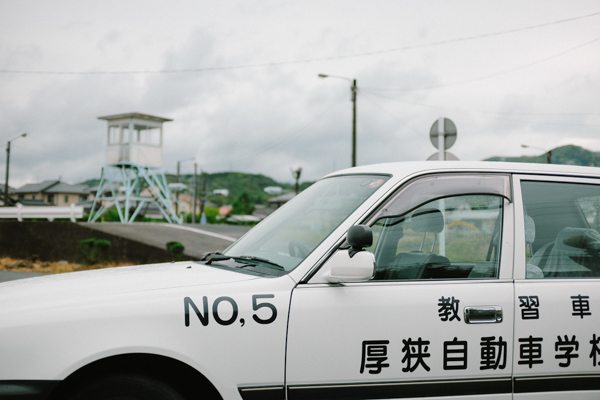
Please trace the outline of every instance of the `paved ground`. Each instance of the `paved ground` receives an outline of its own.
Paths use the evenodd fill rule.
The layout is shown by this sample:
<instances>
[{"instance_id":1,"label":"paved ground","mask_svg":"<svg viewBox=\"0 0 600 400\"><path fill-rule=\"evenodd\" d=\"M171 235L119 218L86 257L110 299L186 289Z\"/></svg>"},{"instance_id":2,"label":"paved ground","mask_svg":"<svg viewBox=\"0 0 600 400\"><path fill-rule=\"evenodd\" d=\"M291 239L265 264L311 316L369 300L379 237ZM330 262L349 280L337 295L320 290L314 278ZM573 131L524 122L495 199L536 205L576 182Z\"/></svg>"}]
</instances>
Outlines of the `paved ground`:
<instances>
[{"instance_id":1,"label":"paved ground","mask_svg":"<svg viewBox=\"0 0 600 400\"><path fill-rule=\"evenodd\" d=\"M187 224L183 225L139 223L125 224L117 223L80 223L83 226L101 231L164 249L168 241L177 241L185 245L185 254L194 257L200 257L204 252L223 250L249 230L249 226L225 225L213 225Z\"/></svg>"},{"instance_id":2,"label":"paved ground","mask_svg":"<svg viewBox=\"0 0 600 400\"><path fill-rule=\"evenodd\" d=\"M3 271L0 271L0 283L3 282L20 279L29 278L31 277L47 275L47 274L28 272Z\"/></svg>"},{"instance_id":3,"label":"paved ground","mask_svg":"<svg viewBox=\"0 0 600 400\"><path fill-rule=\"evenodd\" d=\"M81 223L83 226L157 247L165 249L168 241L177 241L185 245L185 254L194 257L199 257L205 252L223 250L248 231L252 227L232 225L212 225L188 224L182 225L137 223L127 224L115 223ZM24 272L0 271L0 282L32 277L45 274Z\"/></svg>"}]
</instances>

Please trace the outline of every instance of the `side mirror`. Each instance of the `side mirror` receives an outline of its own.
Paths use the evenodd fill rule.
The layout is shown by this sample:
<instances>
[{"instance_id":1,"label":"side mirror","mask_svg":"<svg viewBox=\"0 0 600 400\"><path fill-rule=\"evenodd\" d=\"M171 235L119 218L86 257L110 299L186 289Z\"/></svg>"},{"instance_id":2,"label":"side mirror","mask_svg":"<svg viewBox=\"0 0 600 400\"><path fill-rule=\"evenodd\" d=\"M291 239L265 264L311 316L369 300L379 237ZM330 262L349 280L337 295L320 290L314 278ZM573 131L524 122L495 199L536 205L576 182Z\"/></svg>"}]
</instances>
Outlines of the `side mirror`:
<instances>
[{"instance_id":1,"label":"side mirror","mask_svg":"<svg viewBox=\"0 0 600 400\"><path fill-rule=\"evenodd\" d=\"M351 250L339 250L328 260L326 265L329 269L329 273L327 280L332 283L351 282L358 282L367 281L374 277L375 269L375 260L373 254L366 251L358 252L351 258L349 254Z\"/></svg>"},{"instance_id":2,"label":"side mirror","mask_svg":"<svg viewBox=\"0 0 600 400\"><path fill-rule=\"evenodd\" d=\"M357 282L366 281L372 278L375 272L375 259L373 254L363 249L372 245L373 240L373 236L371 228L365 225L355 225L350 228L347 234L347 242L352 247L348 250L341 249L328 260L329 274L328 281L333 283L348 282Z\"/></svg>"},{"instance_id":3,"label":"side mirror","mask_svg":"<svg viewBox=\"0 0 600 400\"><path fill-rule=\"evenodd\" d=\"M348 230L347 237L347 243L351 245L350 253L350 257L352 257L359 252L363 251L365 247L370 247L373 242L373 236L372 231L370 227L365 225L354 225Z\"/></svg>"}]
</instances>

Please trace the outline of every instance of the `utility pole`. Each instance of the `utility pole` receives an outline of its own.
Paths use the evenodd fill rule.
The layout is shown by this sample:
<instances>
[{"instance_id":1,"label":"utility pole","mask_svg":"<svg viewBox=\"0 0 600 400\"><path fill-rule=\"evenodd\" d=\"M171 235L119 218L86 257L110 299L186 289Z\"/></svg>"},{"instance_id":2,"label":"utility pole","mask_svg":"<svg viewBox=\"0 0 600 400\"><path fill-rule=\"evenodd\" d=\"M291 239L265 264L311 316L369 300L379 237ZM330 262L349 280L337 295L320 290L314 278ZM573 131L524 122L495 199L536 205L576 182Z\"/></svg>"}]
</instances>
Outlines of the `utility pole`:
<instances>
[{"instance_id":1,"label":"utility pole","mask_svg":"<svg viewBox=\"0 0 600 400\"><path fill-rule=\"evenodd\" d=\"M192 210L192 223L195 224L196 222L196 214L197 194L198 190L197 171L197 163L194 163L194 192Z\"/></svg>"},{"instance_id":2,"label":"utility pole","mask_svg":"<svg viewBox=\"0 0 600 400\"><path fill-rule=\"evenodd\" d=\"M8 182L9 176L9 170L10 150L10 141L8 141L6 151L7 155L6 156L6 166L5 181L4 202L4 206L7 207L9 206Z\"/></svg>"},{"instance_id":3,"label":"utility pole","mask_svg":"<svg viewBox=\"0 0 600 400\"><path fill-rule=\"evenodd\" d=\"M356 167L356 150L357 142L356 144L357 139L356 134L356 109L357 87L357 79L353 79L353 84L351 88L352 94L353 110L353 114L352 137L352 167Z\"/></svg>"},{"instance_id":4,"label":"utility pole","mask_svg":"<svg viewBox=\"0 0 600 400\"><path fill-rule=\"evenodd\" d=\"M299 193L299 179L301 175L302 169L300 166L299 168L295 169L291 168L292 176L294 177L295 181L295 192L297 196Z\"/></svg>"},{"instance_id":5,"label":"utility pole","mask_svg":"<svg viewBox=\"0 0 600 400\"><path fill-rule=\"evenodd\" d=\"M177 176L176 181L177 179L177 183L180 183L180 164L183 162L195 160L195 157L193 157L186 159L177 161ZM178 213L179 193L180 195L181 188L178 188L176 194L176 214L179 215Z\"/></svg>"},{"instance_id":6,"label":"utility pole","mask_svg":"<svg viewBox=\"0 0 600 400\"><path fill-rule=\"evenodd\" d=\"M5 183L4 202L4 206L7 207L9 206L9 195L8 191L9 191L8 187L9 175L9 168L10 152L10 148L11 142L21 137L25 137L28 135L24 133L8 141L6 151L7 155L6 160Z\"/></svg>"},{"instance_id":7,"label":"utility pole","mask_svg":"<svg viewBox=\"0 0 600 400\"><path fill-rule=\"evenodd\" d=\"M180 161L178 161L177 164L177 168L176 183L179 183L180 181ZM179 195L179 190L177 190L176 195L175 210L177 215L179 215L178 211Z\"/></svg>"},{"instance_id":8,"label":"utility pole","mask_svg":"<svg viewBox=\"0 0 600 400\"><path fill-rule=\"evenodd\" d=\"M353 104L352 129L352 140L351 138L352 145L351 166L354 167L356 166L356 149L357 145L356 122L356 108L357 90L358 92L357 84L357 80L344 77L324 74L318 74L318 77L323 78L335 78L347 80L351 83L351 94L352 92L351 100Z\"/></svg>"},{"instance_id":9,"label":"utility pole","mask_svg":"<svg viewBox=\"0 0 600 400\"><path fill-rule=\"evenodd\" d=\"M201 213L200 222L202 224L206 224L207 222L205 214L206 191L206 187L207 181L206 174L202 171L201 170L202 184L201 200L201 204L200 215Z\"/></svg>"},{"instance_id":10,"label":"utility pole","mask_svg":"<svg viewBox=\"0 0 600 400\"><path fill-rule=\"evenodd\" d=\"M531 148L543 151L546 153L547 163L550 164L552 163L551 159L552 155L552 150L546 150L546 149L534 146L527 145L525 144L521 144L521 147L524 148Z\"/></svg>"}]
</instances>

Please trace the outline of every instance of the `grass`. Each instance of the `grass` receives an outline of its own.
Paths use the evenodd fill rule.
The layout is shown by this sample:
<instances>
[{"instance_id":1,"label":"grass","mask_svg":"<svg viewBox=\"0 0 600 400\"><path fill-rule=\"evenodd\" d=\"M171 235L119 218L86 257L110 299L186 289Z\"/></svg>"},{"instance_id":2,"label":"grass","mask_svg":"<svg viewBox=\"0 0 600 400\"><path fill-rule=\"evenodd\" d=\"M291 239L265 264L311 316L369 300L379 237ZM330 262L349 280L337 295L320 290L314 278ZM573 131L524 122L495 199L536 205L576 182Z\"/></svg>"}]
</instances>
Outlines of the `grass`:
<instances>
[{"instance_id":1,"label":"grass","mask_svg":"<svg viewBox=\"0 0 600 400\"><path fill-rule=\"evenodd\" d=\"M123 263L107 262L90 265L71 263L67 261L50 262L46 261L35 261L15 259L8 257L0 257L0 270L23 272L47 273L52 274L79 271L95 269L108 268L131 265L131 263Z\"/></svg>"}]
</instances>

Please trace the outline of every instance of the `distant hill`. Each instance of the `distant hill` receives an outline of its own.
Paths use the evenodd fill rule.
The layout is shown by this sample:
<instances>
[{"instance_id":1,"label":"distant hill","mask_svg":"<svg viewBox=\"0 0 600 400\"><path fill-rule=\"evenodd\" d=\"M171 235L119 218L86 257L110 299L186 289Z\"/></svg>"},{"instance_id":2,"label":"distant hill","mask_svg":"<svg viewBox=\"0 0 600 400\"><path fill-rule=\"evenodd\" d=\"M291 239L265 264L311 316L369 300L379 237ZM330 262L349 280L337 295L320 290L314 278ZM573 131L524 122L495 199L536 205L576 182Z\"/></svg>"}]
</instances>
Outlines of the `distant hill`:
<instances>
[{"instance_id":1,"label":"distant hill","mask_svg":"<svg viewBox=\"0 0 600 400\"><path fill-rule=\"evenodd\" d=\"M600 166L600 152L593 152L578 146L572 145L565 145L551 150L552 159L551 160L553 164L577 165L582 166ZM524 162L527 163L546 163L547 159L546 152L538 156L505 157L493 157L483 160L486 161Z\"/></svg>"},{"instance_id":2,"label":"distant hill","mask_svg":"<svg viewBox=\"0 0 600 400\"><path fill-rule=\"evenodd\" d=\"M83 182L79 183L80 185L84 185L89 187L93 187L99 185L100 181L100 179L99 179L93 178L95 179L89 179Z\"/></svg>"},{"instance_id":3,"label":"distant hill","mask_svg":"<svg viewBox=\"0 0 600 400\"><path fill-rule=\"evenodd\" d=\"M267 176L260 174L250 174L238 172L221 172L219 173L205 174L207 179L206 188L209 195L215 190L220 189L227 189L229 192L227 199L221 199L230 204L244 192L248 194L252 203L257 204L266 204L268 199L275 196L264 193L264 187L275 186L279 186L285 191L293 191L293 185L289 183L284 183L278 182ZM180 176L180 181L191 187L193 186L193 175L189 174ZM169 183L176 181L176 175L167 175L167 179ZM209 200L219 203L220 198L214 196L209 196ZM311 183L302 183L301 189L308 187ZM202 179L199 174L198 179L201 188L202 183Z\"/></svg>"},{"instance_id":4,"label":"distant hill","mask_svg":"<svg viewBox=\"0 0 600 400\"><path fill-rule=\"evenodd\" d=\"M250 174L238 172L221 172L211 174L205 173L207 179L206 188L207 194L210 200L218 205L222 203L230 204L245 191L250 197L251 201L255 204L266 204L268 199L275 196L264 193L264 187L277 186L282 188L284 192L289 192L294 190L293 184L278 182L269 177L259 174ZM191 189L193 186L193 174L180 175L180 182L185 184ZM226 199L218 195L212 195L213 191L219 189L228 189L229 195ZM81 183L90 187L98 185L101 181L98 179L89 179ZM172 183L176 182L176 175L172 174L166 174L167 182ZM304 190L314 182L302 182L299 190ZM198 174L198 182L200 189L202 186L202 177Z\"/></svg>"}]
</instances>

